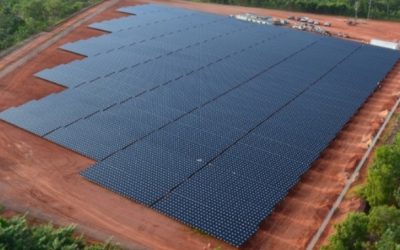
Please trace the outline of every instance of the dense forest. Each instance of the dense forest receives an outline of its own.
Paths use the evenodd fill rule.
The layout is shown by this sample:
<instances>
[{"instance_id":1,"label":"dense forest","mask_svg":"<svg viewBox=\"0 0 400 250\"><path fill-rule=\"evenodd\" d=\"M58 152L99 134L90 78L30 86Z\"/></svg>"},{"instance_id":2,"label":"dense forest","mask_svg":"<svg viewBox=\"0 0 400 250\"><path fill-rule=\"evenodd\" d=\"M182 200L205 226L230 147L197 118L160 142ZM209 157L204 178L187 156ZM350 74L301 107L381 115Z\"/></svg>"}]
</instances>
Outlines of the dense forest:
<instances>
[{"instance_id":1,"label":"dense forest","mask_svg":"<svg viewBox=\"0 0 400 250\"><path fill-rule=\"evenodd\" d=\"M216 3L237 5L262 7L298 11L302 11L316 13L350 16L355 16L357 7L357 16L366 18L370 12L370 18L379 19L400 19L400 0L325 0L198 0L204 2L211 2ZM371 1L371 9L369 4Z\"/></svg>"},{"instance_id":2,"label":"dense forest","mask_svg":"<svg viewBox=\"0 0 400 250\"><path fill-rule=\"evenodd\" d=\"M395 142L391 145L387 145L383 146L378 149L372 165L368 170L367 181L365 185L358 188L357 194L361 196L368 204L367 211L363 212L352 213L341 223L336 226L335 234L330 237L328 245L323 248L325 250L336 250L340 249L345 250L358 250L365 249L376 250L395 250L400 249L400 132L396 138Z\"/></svg>"},{"instance_id":3,"label":"dense forest","mask_svg":"<svg viewBox=\"0 0 400 250\"><path fill-rule=\"evenodd\" d=\"M23 40L32 35L45 30L49 27L55 24L64 18L81 9L94 3L100 0L0 0L0 51L13 45Z\"/></svg>"}]
</instances>

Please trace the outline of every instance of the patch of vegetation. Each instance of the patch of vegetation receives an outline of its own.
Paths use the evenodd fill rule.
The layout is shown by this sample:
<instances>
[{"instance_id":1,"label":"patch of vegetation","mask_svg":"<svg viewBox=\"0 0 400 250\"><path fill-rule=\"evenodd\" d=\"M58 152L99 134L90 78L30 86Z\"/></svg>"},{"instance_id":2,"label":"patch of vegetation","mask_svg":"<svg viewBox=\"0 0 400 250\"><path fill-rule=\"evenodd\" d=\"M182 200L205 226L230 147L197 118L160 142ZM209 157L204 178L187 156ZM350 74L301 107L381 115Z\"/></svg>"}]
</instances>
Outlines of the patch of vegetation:
<instances>
[{"instance_id":1,"label":"patch of vegetation","mask_svg":"<svg viewBox=\"0 0 400 250\"><path fill-rule=\"evenodd\" d=\"M63 19L83 8L100 1L98 0L0 0L0 51L5 49L27 38L32 35L45 30L50 27L56 24Z\"/></svg>"},{"instance_id":2,"label":"patch of vegetation","mask_svg":"<svg viewBox=\"0 0 400 250\"><path fill-rule=\"evenodd\" d=\"M325 250L332 249L363 249L364 242L366 242L368 238L368 216L363 213L352 213L348 215L347 219L340 224L336 225L335 230L336 228L336 232L332 237L331 235L330 241L328 246L323 249L327 249Z\"/></svg>"},{"instance_id":3,"label":"patch of vegetation","mask_svg":"<svg viewBox=\"0 0 400 250\"><path fill-rule=\"evenodd\" d=\"M373 164L368 170L367 183L362 193L364 197L372 207L382 205L386 205L399 206L400 202L400 134L398 134L395 139L394 143L391 145L385 145L378 148Z\"/></svg>"},{"instance_id":4,"label":"patch of vegetation","mask_svg":"<svg viewBox=\"0 0 400 250\"><path fill-rule=\"evenodd\" d=\"M391 250L400 249L400 132L392 145L385 145L378 148L372 165L368 170L367 183L362 186L358 192L361 196L371 207L368 213L364 212L352 213L342 222L335 226L335 234L330 237L328 245L324 246L323 249L328 250L353 250L363 249L380 250Z\"/></svg>"},{"instance_id":5,"label":"patch of vegetation","mask_svg":"<svg viewBox=\"0 0 400 250\"><path fill-rule=\"evenodd\" d=\"M60 228L56 228L49 224L47 225L30 226L25 217L17 216L10 219L0 218L0 249L5 250L48 250L46 249L58 250L116 250L120 248L109 243L105 244L87 244L82 236L76 238L74 231L74 227L72 226Z\"/></svg>"},{"instance_id":6,"label":"patch of vegetation","mask_svg":"<svg viewBox=\"0 0 400 250\"><path fill-rule=\"evenodd\" d=\"M355 16L355 8L357 5L357 13L359 17L367 17L369 12L371 18L382 19L400 19L400 0L371 0L371 8L369 8L369 0L199 0L203 2L211 2L215 3L236 5L260 7L298 11L302 11L314 13L329 14L349 16Z\"/></svg>"}]
</instances>

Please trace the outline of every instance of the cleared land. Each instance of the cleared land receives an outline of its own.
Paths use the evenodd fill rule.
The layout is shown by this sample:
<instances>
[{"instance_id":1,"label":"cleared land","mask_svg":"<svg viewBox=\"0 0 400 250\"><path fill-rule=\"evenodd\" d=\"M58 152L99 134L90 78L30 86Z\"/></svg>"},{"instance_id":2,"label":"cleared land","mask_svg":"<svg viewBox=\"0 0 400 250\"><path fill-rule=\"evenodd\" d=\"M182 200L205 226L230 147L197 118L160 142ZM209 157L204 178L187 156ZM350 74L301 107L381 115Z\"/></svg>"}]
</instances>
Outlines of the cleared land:
<instances>
[{"instance_id":1,"label":"cleared land","mask_svg":"<svg viewBox=\"0 0 400 250\"><path fill-rule=\"evenodd\" d=\"M97 238L107 238L112 234L116 240L133 248L168 249L202 249L210 244L228 249L232 247L195 231L158 213L92 184L80 177L78 173L94 162L79 155L8 124L0 121L0 203L19 211L29 210L33 215L61 224L76 223L84 231ZM332 144L271 216L263 223L262 228L243 248L248 249L302 249L316 230L343 186L345 181L366 149L369 142L398 96L400 89L399 64L383 83L381 88L370 98ZM9 74L0 79L0 110L19 105L27 101L40 98L54 92L62 91L62 88L34 77L33 74L45 68L72 61L81 57L58 49L61 44L103 34L87 27L88 23L123 16L115 11L116 7L137 4L141 2L123 0L75 29L67 35ZM306 14L312 18L333 22L333 28L340 29L352 37L377 38L392 40L400 37L400 24L394 23L373 21L354 27L346 26L344 18L310 15ZM251 12L267 15L286 17L294 13L249 8L173 1L169 4L224 14ZM1 65L17 60L42 43L36 39L29 43L26 52L19 50L0 61ZM381 34L381 29L394 31ZM80 20L83 16L74 17L75 21ZM59 33L56 28L53 35ZM359 204L347 204L354 207Z\"/></svg>"}]
</instances>

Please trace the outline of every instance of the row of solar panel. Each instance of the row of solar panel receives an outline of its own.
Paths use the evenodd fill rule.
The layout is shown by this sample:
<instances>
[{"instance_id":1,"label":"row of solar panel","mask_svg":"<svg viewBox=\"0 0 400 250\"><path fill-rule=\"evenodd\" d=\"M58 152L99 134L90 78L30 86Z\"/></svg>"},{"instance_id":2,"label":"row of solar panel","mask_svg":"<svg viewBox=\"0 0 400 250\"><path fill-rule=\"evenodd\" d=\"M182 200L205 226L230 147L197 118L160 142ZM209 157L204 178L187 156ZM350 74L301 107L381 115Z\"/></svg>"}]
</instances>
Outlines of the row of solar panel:
<instances>
[{"instance_id":1,"label":"row of solar panel","mask_svg":"<svg viewBox=\"0 0 400 250\"><path fill-rule=\"evenodd\" d=\"M123 7L118 9L119 12L128 13L126 14L142 15L151 14L160 12L171 11L177 11L177 8L171 7L166 5L156 4L145 4L141 5L129 6ZM190 10L186 10L184 11L188 11Z\"/></svg>"},{"instance_id":2,"label":"row of solar panel","mask_svg":"<svg viewBox=\"0 0 400 250\"><path fill-rule=\"evenodd\" d=\"M160 69L164 69L162 64L179 66L180 65L186 66L190 63L196 65L202 65L228 56L241 50L247 46L253 46L259 42L264 42L254 47L252 55L259 55L257 59L273 61L273 58L260 56L261 53L265 54L265 49L271 43L264 43L272 38L274 42L273 46L278 46L282 39L289 39L293 36L273 32L259 40L243 40L242 47L234 42L236 37L240 37L240 34L234 33L217 38L204 43L199 44L183 49L178 49L173 53L163 54L151 49L143 49L142 46L136 48L142 53L125 53L122 51L118 51L93 58L90 57L81 61L76 61L67 65L61 65L54 68L42 71L36 74L37 76L64 86L73 87L113 74L112 79L122 75L127 75L130 67L135 71L140 71L146 68L145 72L153 71L155 65ZM223 49L216 50L213 54L213 47L220 43L224 44ZM259 65L263 66L263 61L254 61L255 66ZM161 65L157 65L157 61L162 61ZM305 42L311 38L304 38ZM278 53L270 54L271 57ZM113 64L109 63L112 60ZM153 58L157 59L151 60Z\"/></svg>"},{"instance_id":3,"label":"row of solar panel","mask_svg":"<svg viewBox=\"0 0 400 250\"><path fill-rule=\"evenodd\" d=\"M167 49L171 49L176 48L172 46L182 46L190 41L196 40L197 42L201 42L203 40L213 39L214 38L224 34L231 33L238 30L244 29L247 27L229 27L223 24L228 22L230 19L222 19L207 24L219 24L216 26L226 26L223 33L219 32L215 30L204 30L204 25L191 26L185 30L178 30L177 32L173 32L165 33L165 35L162 35L150 37L151 34L148 35L136 36L134 38L130 37L119 38L121 45L117 47L111 47L111 49L116 48L126 50L132 50L131 46L136 46L136 43L141 43L146 42L151 40L160 41L165 45L160 44L160 48ZM96 39L92 39L87 42L86 47L89 47L88 43L93 46L92 50L99 54L106 51L110 51L110 47L108 48L102 47L95 43L98 42L103 42L104 39L103 36ZM179 40L177 45L174 44L174 39L179 39ZM86 53L85 46L79 50ZM185 32L189 32L189 36L185 36ZM78 48L81 46L81 43L76 44ZM149 47L150 45L145 44L144 46ZM159 43L153 43L157 45Z\"/></svg>"},{"instance_id":4,"label":"row of solar panel","mask_svg":"<svg viewBox=\"0 0 400 250\"><path fill-rule=\"evenodd\" d=\"M85 82L89 82L102 76L108 75L114 72L119 72L129 67L133 67L139 64L150 60L154 58L159 58L163 55L167 55L171 61L174 60L172 51L175 51L190 55L192 52L190 50L199 53L199 58L207 59L206 54L200 54L200 50L195 49L201 46L204 50L204 42L200 44L195 40L183 44L175 43L174 48L166 50L164 49L154 49L154 47L161 46L162 44L156 41L135 46L135 50L130 53L126 51L115 51L112 53L104 54L95 58L88 58L81 61L76 61L67 65L61 65L49 70L45 70L38 73L35 75L47 80L71 87L78 85ZM211 36L207 42L215 45L220 41L229 44L230 38L234 39L235 37L233 32L221 37L215 35L214 40ZM110 61L115 62L110 65Z\"/></svg>"},{"instance_id":5,"label":"row of solar panel","mask_svg":"<svg viewBox=\"0 0 400 250\"><path fill-rule=\"evenodd\" d=\"M243 29L244 30L250 29L254 34L254 29L259 30L260 34L256 33L255 39L266 35L271 32L262 26L249 26L249 24L239 22L240 26L234 19L220 18L209 22L199 21L199 24L193 26L194 21L186 22L186 25L172 25L169 23L164 26L170 25L170 29L167 29L157 35L154 35L154 27L151 29L133 30L136 32L129 30L125 32L120 32L93 38L68 44L62 47L65 49L76 53L90 56L110 52L116 49L121 50L126 50L130 51L134 50L133 46L146 42L143 46L147 47L155 45L147 44L150 41L164 49L171 49L176 48L171 46L183 45L183 43L188 43L188 41L201 38L205 40L210 39L218 35L224 34ZM243 40L248 40L243 34L239 37ZM206 25L210 25L215 28L205 28ZM158 27L162 25L157 25L158 29L166 29L163 27ZM162 41L162 44L157 43L157 41ZM282 32L282 30L276 30L274 31ZM178 44L173 43L178 41ZM132 35L137 33L139 35ZM167 32L172 29L173 31ZM187 32L192 32L188 34Z\"/></svg>"},{"instance_id":6,"label":"row of solar panel","mask_svg":"<svg viewBox=\"0 0 400 250\"><path fill-rule=\"evenodd\" d=\"M201 17L204 20L212 21L214 18L221 18L213 14L201 13L193 11L182 11L178 10L176 11L161 12L147 13L146 15L142 15L122 17L117 19L108 20L96 23L91 24L89 27L105 31L112 32L116 32L142 26L147 26L152 24L186 16L194 16L194 19Z\"/></svg>"},{"instance_id":7,"label":"row of solar panel","mask_svg":"<svg viewBox=\"0 0 400 250\"><path fill-rule=\"evenodd\" d=\"M84 41L79 41L68 45L70 46L74 46L74 51L78 51L80 53L85 53L85 49L89 49L90 45L95 48L90 48L98 53L110 50L110 47L106 48L96 48L97 45L96 42L101 42L105 39L115 39L114 41L120 42L121 39L125 41L117 48L124 46L123 45L127 46L131 44L140 39L142 40L152 38L153 33L155 28L160 29L166 29L163 27L158 27L162 25L158 24L150 29L146 29L146 32L142 32L145 30L137 30L137 36L135 32L131 32L130 30L123 32L119 32L94 38ZM221 17L212 22L216 22L212 26L213 28L204 27L203 25L194 27L191 26L194 30L192 35L197 37L199 36L204 37L208 33L221 34L221 30L225 33L240 29L247 29L251 28L252 29L257 28L261 33L269 31L262 26L252 26L246 23L242 22L238 22L237 20ZM166 26L170 25L170 29L177 31L176 33L182 33L185 27L192 22L197 23L191 20L190 22L182 24L182 23L176 27L167 22L163 23L165 27ZM189 38L191 39L193 38L180 34L179 38L184 40ZM168 43L167 37L163 37L163 43ZM168 35L170 39L174 39L175 38L168 33L163 33ZM204 20L198 22L204 23ZM246 37L242 37L242 39ZM173 44L173 40L171 41Z\"/></svg>"},{"instance_id":8,"label":"row of solar panel","mask_svg":"<svg viewBox=\"0 0 400 250\"><path fill-rule=\"evenodd\" d=\"M231 33L201 32L193 31L189 33L190 37L188 38L186 32L173 36L162 37L162 38L149 41L145 43L137 44L132 47L130 46L122 48L121 54L125 55L126 54L135 56L144 54L147 56L152 56L156 57L161 55L170 53L176 50L183 49L194 44L201 49L204 54L208 54L216 51L215 47L216 43L211 41L205 41L217 39L223 34L225 40L223 44L234 46L233 40L237 39L241 42L247 41L248 44L251 40L243 38L250 33L254 31L251 29L243 30L245 29L233 29ZM277 30L273 32L267 32L261 36L253 38L258 40L258 38L267 37L274 33L280 34L283 30ZM87 59L83 61L93 62L94 60L101 61L105 59L110 59L108 54L100 58ZM96 44L92 44L89 46L84 46L79 53L85 53L85 47L92 47L96 53L103 50L96 50ZM197 44L199 40L203 39L203 44ZM175 38L180 41L174 42ZM119 56L119 54L112 53L116 56ZM236 43L236 47L241 45ZM221 50L226 46L221 46ZM83 42L79 42L77 45L81 44ZM162 39L162 42L158 41ZM156 53L154 54L149 54L150 53Z\"/></svg>"},{"instance_id":9,"label":"row of solar panel","mask_svg":"<svg viewBox=\"0 0 400 250\"><path fill-rule=\"evenodd\" d=\"M217 22L228 20L229 19L221 17L214 20L204 20L200 18L193 18L191 15L178 18L160 23L154 23L151 28L147 26L134 27L132 29L114 33L111 35L104 35L66 44L61 47L62 49L87 56L92 56L111 51L114 49L121 49L129 46L133 46L138 43L142 43L165 36L170 36L180 32L185 32L191 29L195 29L198 33L204 25L213 25ZM207 30L207 32L216 33L211 30Z\"/></svg>"},{"instance_id":10,"label":"row of solar panel","mask_svg":"<svg viewBox=\"0 0 400 250\"><path fill-rule=\"evenodd\" d=\"M163 64L170 65L179 66L191 67L195 69L197 66L206 64L230 55L227 53L236 53L233 48L224 54L220 53L200 54L196 56L199 51L197 47L191 47L168 55L154 60L150 60L149 57L138 55L132 55L124 53L112 53L113 56L105 56L94 63L94 59L89 58L84 61L76 61L68 65L62 65L50 70L45 70L38 73L37 76L50 81L55 82L61 85L65 85L72 87L76 86L113 74L112 78L118 78L121 76L128 75L128 70L130 66L135 71L146 68L146 72L152 71L154 66L163 66ZM179 60L180 64L174 63L175 60ZM116 62L110 65L108 61L113 61ZM236 49L240 51L240 47ZM129 77L133 78L130 74ZM164 69L162 67L158 69Z\"/></svg>"}]
</instances>

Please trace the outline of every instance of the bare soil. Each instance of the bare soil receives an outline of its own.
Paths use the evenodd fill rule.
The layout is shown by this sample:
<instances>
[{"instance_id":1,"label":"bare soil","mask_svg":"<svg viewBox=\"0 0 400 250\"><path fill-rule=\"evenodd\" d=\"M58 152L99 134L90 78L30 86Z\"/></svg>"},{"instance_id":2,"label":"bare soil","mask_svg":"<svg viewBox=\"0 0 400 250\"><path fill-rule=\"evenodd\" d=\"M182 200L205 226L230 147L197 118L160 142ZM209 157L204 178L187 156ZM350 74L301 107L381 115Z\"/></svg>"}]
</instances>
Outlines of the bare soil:
<instances>
[{"instance_id":1,"label":"bare soil","mask_svg":"<svg viewBox=\"0 0 400 250\"><path fill-rule=\"evenodd\" d=\"M97 239L107 239L111 236L120 243L133 249L211 249L217 246L227 249L234 249L222 242L201 234L185 226L154 211L106 190L85 180L79 176L79 172L91 165L93 161L6 123L0 121L0 202L10 209L20 212L30 211L30 215L62 225L73 223L78 225L78 229ZM370 98L359 112L343 130L336 139L287 197L267 219L262 223L261 228L242 249L303 249L313 235L371 140L400 91L400 66L397 66L384 82L381 88ZM33 74L43 69L82 58L83 57L57 49L61 44L104 34L100 31L87 28L88 23L123 16L115 10L121 6L142 3L138 1L120 0L117 4L80 26L24 64L0 79L0 110L19 105L33 99L38 99L55 92L62 91L61 87L33 77ZM341 17L318 16L318 20L329 20L337 30L341 27L354 37L376 37L384 39L395 39L400 37L399 23L371 21L351 29L344 24ZM223 14L250 12L268 15L294 15L288 12L177 1L162 1L168 4ZM17 51L0 60L0 67L18 59L41 44L41 40L34 40L27 45L29 49ZM394 30L393 34L381 34L382 24ZM345 205L344 209L356 207L359 205L350 203ZM81 18L80 14L75 19ZM60 32L56 29L54 33Z\"/></svg>"}]
</instances>

